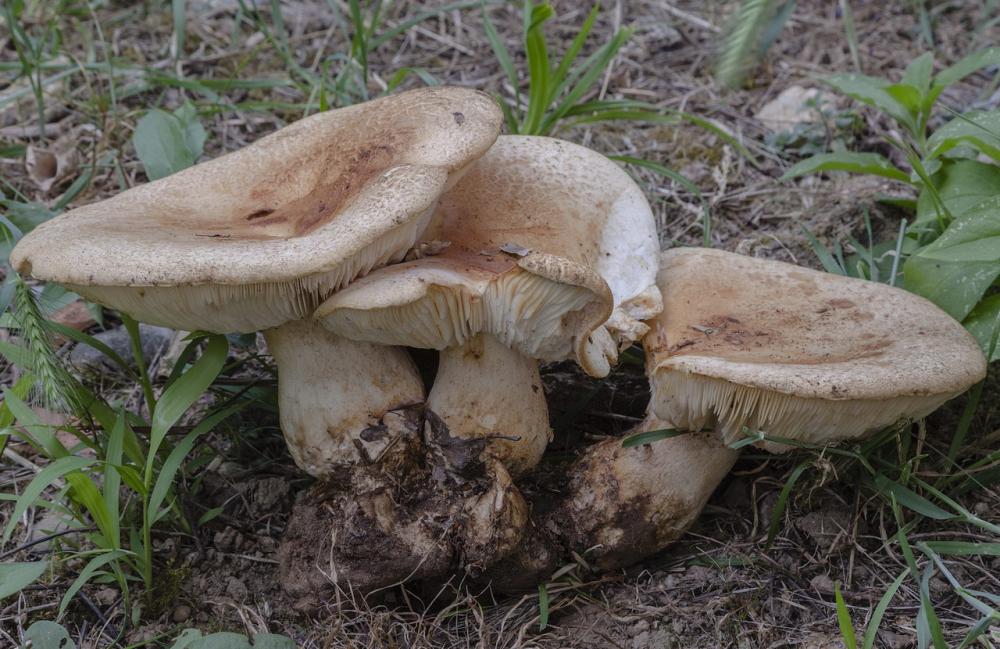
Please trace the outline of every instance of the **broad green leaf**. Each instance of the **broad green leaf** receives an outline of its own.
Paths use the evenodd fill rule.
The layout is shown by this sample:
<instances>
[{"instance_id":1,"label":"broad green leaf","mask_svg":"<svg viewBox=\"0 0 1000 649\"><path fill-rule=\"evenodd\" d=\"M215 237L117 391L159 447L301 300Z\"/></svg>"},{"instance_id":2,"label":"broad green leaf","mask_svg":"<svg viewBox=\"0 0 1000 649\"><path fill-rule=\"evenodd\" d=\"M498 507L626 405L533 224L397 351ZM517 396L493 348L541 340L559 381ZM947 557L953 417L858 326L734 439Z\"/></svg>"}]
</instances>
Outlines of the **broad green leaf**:
<instances>
[{"instance_id":1,"label":"broad green leaf","mask_svg":"<svg viewBox=\"0 0 1000 649\"><path fill-rule=\"evenodd\" d=\"M930 88L934 62L934 57L932 52L927 52L914 59L907 65L902 78L902 83L909 85L917 89L921 95L927 92Z\"/></svg>"},{"instance_id":2,"label":"broad green leaf","mask_svg":"<svg viewBox=\"0 0 1000 649\"><path fill-rule=\"evenodd\" d=\"M30 645L31 649L76 649L76 645L65 628L60 624L47 620L34 622L26 631L23 638L25 645Z\"/></svg>"},{"instance_id":3,"label":"broad green leaf","mask_svg":"<svg viewBox=\"0 0 1000 649\"><path fill-rule=\"evenodd\" d=\"M880 176L909 183L909 174L894 166L888 159L876 153L839 152L833 153L820 154L801 161L791 167L780 179L784 181L804 175L816 173L823 171L843 171Z\"/></svg>"},{"instance_id":4,"label":"broad green leaf","mask_svg":"<svg viewBox=\"0 0 1000 649\"><path fill-rule=\"evenodd\" d=\"M995 331L1000 325L1000 294L995 294L986 297L977 304L963 321L963 325L976 339L985 353L989 353L990 347ZM1000 344L993 349L991 361L1000 361Z\"/></svg>"},{"instance_id":5,"label":"broad green leaf","mask_svg":"<svg viewBox=\"0 0 1000 649\"><path fill-rule=\"evenodd\" d=\"M147 485L152 483L152 471L158 449L170 429L180 418L204 393L221 371L228 352L228 343L225 337L220 335L211 335L203 355L180 377L164 391L158 401L151 427L148 456L143 480Z\"/></svg>"},{"instance_id":6,"label":"broad green leaf","mask_svg":"<svg viewBox=\"0 0 1000 649\"><path fill-rule=\"evenodd\" d=\"M945 206L952 215L958 217L976 207L981 206L983 202L1000 194L1000 167L971 160L947 161L942 168L932 179ZM920 224L936 221L937 215L933 201L927 190L923 189L920 193L917 203L917 216L915 224Z\"/></svg>"},{"instance_id":7,"label":"broad green leaf","mask_svg":"<svg viewBox=\"0 0 1000 649\"><path fill-rule=\"evenodd\" d=\"M0 544L6 543L9 539L11 533L24 513L28 509L47 487L70 472L80 470L93 464L96 460L74 456L65 456L55 460L41 470L27 486L17 500L0 540Z\"/></svg>"},{"instance_id":8,"label":"broad green leaf","mask_svg":"<svg viewBox=\"0 0 1000 649\"><path fill-rule=\"evenodd\" d=\"M973 309L1000 274L1000 207L972 210L954 221L940 237L909 258L904 267L905 288L929 299L958 320L963 320Z\"/></svg>"},{"instance_id":9,"label":"broad green leaf","mask_svg":"<svg viewBox=\"0 0 1000 649\"><path fill-rule=\"evenodd\" d=\"M5 209L7 218L19 229L21 234L26 234L42 223L49 220L58 214L41 203L30 202L24 203L0 198L0 203Z\"/></svg>"},{"instance_id":10,"label":"broad green leaf","mask_svg":"<svg viewBox=\"0 0 1000 649\"><path fill-rule=\"evenodd\" d=\"M915 117L921 109L923 102L923 97L920 91L917 87L904 83L890 85L885 87L885 91L911 114Z\"/></svg>"},{"instance_id":11,"label":"broad green leaf","mask_svg":"<svg viewBox=\"0 0 1000 649\"><path fill-rule=\"evenodd\" d=\"M73 500L83 505L91 516L105 540L105 545L118 546L120 541L114 536L118 529L117 521L118 511L112 512L108 511L101 493L89 475L78 471L67 473L64 480L71 486L71 496Z\"/></svg>"},{"instance_id":12,"label":"broad green leaf","mask_svg":"<svg viewBox=\"0 0 1000 649\"><path fill-rule=\"evenodd\" d=\"M985 112L972 112L959 115L935 131L930 137L927 144L931 157L937 157L960 145L970 145L1000 163L1000 110ZM994 191L1000 194L1000 185Z\"/></svg>"},{"instance_id":13,"label":"broad green leaf","mask_svg":"<svg viewBox=\"0 0 1000 649\"><path fill-rule=\"evenodd\" d=\"M193 165L196 159L194 152L188 147L186 130L180 119L174 115L158 109L152 109L138 121L133 137L133 144L150 180L162 178Z\"/></svg>"},{"instance_id":14,"label":"broad green leaf","mask_svg":"<svg viewBox=\"0 0 1000 649\"><path fill-rule=\"evenodd\" d=\"M218 632L203 636L198 629L185 629L176 639L169 649L296 649L294 641L287 637L275 634L258 634L249 639L245 635L228 632Z\"/></svg>"},{"instance_id":15,"label":"broad green leaf","mask_svg":"<svg viewBox=\"0 0 1000 649\"><path fill-rule=\"evenodd\" d=\"M901 103L888 92L886 88L890 85L887 81L877 78L859 74L837 74L823 80L839 91L865 104L880 109L895 119L912 133L916 133L916 124L913 116L905 105Z\"/></svg>"},{"instance_id":16,"label":"broad green leaf","mask_svg":"<svg viewBox=\"0 0 1000 649\"><path fill-rule=\"evenodd\" d=\"M207 133L205 129L202 125L196 107L190 102L184 102L186 103L173 112L181 124L184 141L186 146L192 155L195 161L204 153L204 144L207 138Z\"/></svg>"},{"instance_id":17,"label":"broad green leaf","mask_svg":"<svg viewBox=\"0 0 1000 649\"><path fill-rule=\"evenodd\" d=\"M124 550L115 550L108 552L104 552L92 558L85 566L66 591L59 605L58 614L61 617L74 596L94 575L96 571L105 565L127 554Z\"/></svg>"},{"instance_id":18,"label":"broad green leaf","mask_svg":"<svg viewBox=\"0 0 1000 649\"><path fill-rule=\"evenodd\" d=\"M48 561L39 561L35 562L17 562L0 564L0 601L12 595L16 594L39 578L46 570L48 566Z\"/></svg>"}]
</instances>

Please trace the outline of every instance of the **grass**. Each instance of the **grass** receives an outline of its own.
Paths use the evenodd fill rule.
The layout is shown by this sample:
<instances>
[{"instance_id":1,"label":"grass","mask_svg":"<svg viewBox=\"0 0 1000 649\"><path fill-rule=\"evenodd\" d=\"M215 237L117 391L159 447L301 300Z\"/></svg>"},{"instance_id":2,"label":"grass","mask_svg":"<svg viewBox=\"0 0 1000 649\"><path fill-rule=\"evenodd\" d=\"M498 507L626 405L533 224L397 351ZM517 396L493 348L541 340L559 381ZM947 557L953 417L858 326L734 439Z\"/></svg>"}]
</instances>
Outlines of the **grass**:
<instances>
[{"instance_id":1,"label":"grass","mask_svg":"<svg viewBox=\"0 0 1000 649\"><path fill-rule=\"evenodd\" d=\"M713 37L684 30L693 57L677 70L642 68L642 61L660 56L651 19L614 21L610 8L453 2L431 6L335 0L317 5L332 18L318 29L288 3L243 1L229 14L194 21L184 0L117 7L65 0L56 4L7 2L2 15L7 26L0 110L29 134L3 134L3 224L9 243L55 213L240 146L284 122L412 85L455 82L487 88L502 100L509 132L559 135L611 153L645 183L669 238L679 196L692 203L693 243L737 247L755 204L740 201L775 190L773 160L744 136L743 105L725 103L703 76ZM716 498L693 537L625 579L589 574L584 555L525 598L494 603L456 586L423 601L401 591L396 606L379 606L348 595L318 626L299 619L275 592L211 609L229 628L252 636L278 629L314 646L387 646L418 638L448 646L479 636L502 646L611 642L589 634L594 625L624 645L636 620L686 625L686 644L729 642L712 617L691 604L713 600L738 632L795 634L788 627L819 627L851 646L880 647L879 631L911 632L916 646L985 644L997 616L999 586L991 576L1000 543L997 518L996 385L987 382L965 397L964 408L842 448L804 448L792 459L745 455L728 488L747 483L755 495L742 510ZM75 636L137 643L149 619L167 620L178 599L189 596L207 564L226 578L269 568L273 554L248 555L281 531L281 515L251 513L244 490L265 475L296 483L273 430L273 377L254 352L234 340L194 335L170 372L143 362L135 323L109 312L108 325L122 325L132 334L134 360L109 349L91 335L51 322L58 292L20 281L8 268L0 298L12 307L4 322L11 337L0 346L9 359L0 414L0 441L11 486L1 511L12 542L2 549L23 587L0 616L19 625L56 617ZM814 227L809 234L827 269L891 283L901 280L903 246L914 233L894 222L884 229L875 214L858 220L860 232L829 252ZM17 164L29 146L52 146L62 130L77 136L84 158L73 174L48 194L39 192ZM822 556L797 525L821 497L852 503L848 550ZM100 349L118 366L119 384L81 382L66 368L58 337ZM879 69L866 11L855 5L835 27L850 60L843 67ZM60 512L71 527L33 562L20 524L38 510ZM694 179L684 150L717 151L726 146L739 155L734 189L713 162L709 179ZM776 600L791 592L810 612L773 619L757 600L741 599L746 588ZM187 578L169 564L171 542L193 553L211 547L215 563L202 561ZM906 15L919 38L948 26L914 4ZM823 599L808 591L808 578L821 571L841 582ZM930 146L930 113L914 119L913 146ZM224 549L213 540L231 528L250 540L243 550ZM152 645L169 647L180 630L164 621ZM221 467L236 463L248 475L219 486ZM66 414L61 425L45 423L32 404ZM584 415L585 433L617 431ZM148 141L176 148L176 156L149 154ZM110 585L121 596L102 606L96 597ZM696 567L717 576L708 583L693 582ZM574 608L584 611L579 630L568 629ZM226 599L211 583L205 599ZM924 200L935 220L940 201ZM672 434L657 430L634 444ZM36 468L11 464L15 455ZM220 629L192 620L205 632Z\"/></svg>"}]
</instances>

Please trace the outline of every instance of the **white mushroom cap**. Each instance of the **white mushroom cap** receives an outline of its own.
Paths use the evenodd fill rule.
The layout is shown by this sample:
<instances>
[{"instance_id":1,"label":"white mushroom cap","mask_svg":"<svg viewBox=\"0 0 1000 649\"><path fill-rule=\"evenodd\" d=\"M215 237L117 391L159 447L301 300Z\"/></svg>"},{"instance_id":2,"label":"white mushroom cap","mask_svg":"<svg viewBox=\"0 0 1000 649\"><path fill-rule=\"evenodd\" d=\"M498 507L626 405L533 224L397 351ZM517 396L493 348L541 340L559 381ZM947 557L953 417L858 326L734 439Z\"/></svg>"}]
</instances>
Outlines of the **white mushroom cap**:
<instances>
[{"instance_id":1,"label":"white mushroom cap","mask_svg":"<svg viewBox=\"0 0 1000 649\"><path fill-rule=\"evenodd\" d=\"M502 118L496 103L482 92L438 87L411 91L305 118L241 150L132 189L107 200L73 210L43 224L19 242L10 259L19 272L64 285L89 298L121 310L143 321L181 328L225 332L258 330L308 316L322 299L360 274L403 257L420 235L440 194L496 140Z\"/></svg>"},{"instance_id":2,"label":"white mushroom cap","mask_svg":"<svg viewBox=\"0 0 1000 649\"><path fill-rule=\"evenodd\" d=\"M567 260L533 253L521 258L494 250L492 255L477 255L449 249L440 255L386 267L358 280L329 298L314 314L329 330L349 339L382 344L437 349L462 346L479 334L487 334L532 359L559 360L575 356L589 372L607 372L606 356L614 353L614 344L601 326L611 311L611 299L607 286L593 271Z\"/></svg>"},{"instance_id":3,"label":"white mushroom cap","mask_svg":"<svg viewBox=\"0 0 1000 649\"><path fill-rule=\"evenodd\" d=\"M448 241L451 246L476 253L482 250L521 249L563 258L593 270L608 284L615 306L606 327L620 345L640 339L647 329L643 322L661 311L660 293L656 285L659 245L654 218L643 192L627 173L607 157L585 147L554 138L531 136L501 136L485 155L472 165L466 175L444 195L424 238Z\"/></svg>"},{"instance_id":4,"label":"white mushroom cap","mask_svg":"<svg viewBox=\"0 0 1000 649\"><path fill-rule=\"evenodd\" d=\"M665 309L644 341L648 371L654 392L651 410L675 427L689 429L716 427L730 443L740 437L744 427L781 437L821 444L859 437L904 419L923 417L985 376L987 362L975 341L957 322L926 299L887 285L834 275L779 262L757 259L711 249L679 248L662 254L659 282ZM785 450L782 444L764 443L770 451Z\"/></svg>"},{"instance_id":5,"label":"white mushroom cap","mask_svg":"<svg viewBox=\"0 0 1000 649\"><path fill-rule=\"evenodd\" d=\"M648 328L641 322L657 314L662 306L656 282L658 243L652 215L642 192L625 172L604 156L580 146L552 138L503 135L442 198L424 238L449 243L443 254L379 270L330 298L316 313L332 331L356 340L442 349L463 344L478 333L488 333L531 358L549 361L575 358L590 375L605 376L617 358L617 347L641 337Z\"/></svg>"}]
</instances>

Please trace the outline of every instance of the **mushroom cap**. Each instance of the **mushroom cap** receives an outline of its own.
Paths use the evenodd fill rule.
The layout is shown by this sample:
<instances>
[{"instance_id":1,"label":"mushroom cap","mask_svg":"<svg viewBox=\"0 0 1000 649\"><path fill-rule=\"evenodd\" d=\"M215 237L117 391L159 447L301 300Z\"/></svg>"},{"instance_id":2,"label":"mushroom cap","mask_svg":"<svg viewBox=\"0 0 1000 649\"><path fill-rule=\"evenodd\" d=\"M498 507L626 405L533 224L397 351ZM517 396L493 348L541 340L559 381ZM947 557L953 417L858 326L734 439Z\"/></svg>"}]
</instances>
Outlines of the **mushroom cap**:
<instances>
[{"instance_id":1,"label":"mushroom cap","mask_svg":"<svg viewBox=\"0 0 1000 649\"><path fill-rule=\"evenodd\" d=\"M615 305L607 327L614 338L624 345L638 339L648 330L641 322L658 314L662 306L656 282L659 246L654 218L642 190L621 167L602 154L582 146L550 137L501 135L496 142L443 197L424 238L448 241L452 247L475 253L498 248L523 249L566 259L593 270L608 284Z\"/></svg>"},{"instance_id":2,"label":"mushroom cap","mask_svg":"<svg viewBox=\"0 0 1000 649\"><path fill-rule=\"evenodd\" d=\"M972 336L956 321L924 298L883 284L830 274L775 261L757 259L712 249L678 248L662 254L658 281L664 298L664 310L644 340L648 373L655 392L651 407L657 416L680 428L697 429L715 426L730 443L740 437L744 427L782 437L820 444L858 437L904 419L923 417L985 376L986 360ZM768 442L763 445L771 451L784 450L784 445Z\"/></svg>"},{"instance_id":3,"label":"mushroom cap","mask_svg":"<svg viewBox=\"0 0 1000 649\"><path fill-rule=\"evenodd\" d=\"M614 349L613 343L601 326L611 312L611 296L606 284L589 269L564 259L537 253L519 257L494 250L492 255L474 254L450 248L438 255L383 268L362 278L330 297L314 314L327 328L341 336L359 341L433 349L463 346L478 334L488 334L532 359L554 360L575 357L594 372L602 371L600 365Z\"/></svg>"},{"instance_id":4,"label":"mushroom cap","mask_svg":"<svg viewBox=\"0 0 1000 649\"><path fill-rule=\"evenodd\" d=\"M488 333L532 358L549 361L575 358L591 376L605 376L617 358L617 347L641 337L648 328L641 322L658 314L662 301L655 281L658 258L658 241L651 212L641 190L617 164L590 149L553 138L526 136L501 136L485 155L474 163L458 182L444 194L422 239L449 243L442 254L379 270L331 297L316 313L334 333L357 340L440 349L461 345L478 333Z\"/></svg>"},{"instance_id":5,"label":"mushroom cap","mask_svg":"<svg viewBox=\"0 0 1000 649\"><path fill-rule=\"evenodd\" d=\"M42 225L20 241L10 258L17 271L65 285L89 298L124 311L141 320L181 328L228 332L257 330L309 315L322 299L360 274L403 257L425 227L437 198L472 161L484 153L498 136L502 116L494 101L481 92L457 88L439 87L414 90L305 118L242 149L122 193L107 200L72 210Z\"/></svg>"}]
</instances>

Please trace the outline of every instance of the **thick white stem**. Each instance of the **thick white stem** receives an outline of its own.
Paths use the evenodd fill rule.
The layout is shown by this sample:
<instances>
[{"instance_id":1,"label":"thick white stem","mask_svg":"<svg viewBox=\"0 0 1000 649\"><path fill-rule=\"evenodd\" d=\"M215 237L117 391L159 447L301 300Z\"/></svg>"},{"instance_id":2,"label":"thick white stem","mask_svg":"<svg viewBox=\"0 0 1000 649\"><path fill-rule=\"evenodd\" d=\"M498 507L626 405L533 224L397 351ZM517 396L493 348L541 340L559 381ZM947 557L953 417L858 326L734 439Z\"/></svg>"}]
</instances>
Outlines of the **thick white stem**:
<instances>
[{"instance_id":1,"label":"thick white stem","mask_svg":"<svg viewBox=\"0 0 1000 649\"><path fill-rule=\"evenodd\" d=\"M551 437L546 402L536 362L505 346L492 336L483 334L472 339L461 347L449 348L441 352L438 372L426 405L443 420L453 437L471 439L499 436L517 439L492 439L488 442L487 451L503 462L512 476L522 475L537 465Z\"/></svg>"},{"instance_id":2,"label":"thick white stem","mask_svg":"<svg viewBox=\"0 0 1000 649\"><path fill-rule=\"evenodd\" d=\"M392 412L423 403L424 391L418 371L404 349L350 341L327 331L317 322L301 319L264 331L270 352L277 362L279 373L278 395L281 427L293 458L302 469L315 476L329 475L339 467L379 461L392 448L402 446L400 437L412 436L419 427L411 424L405 412Z\"/></svg>"}]
</instances>

